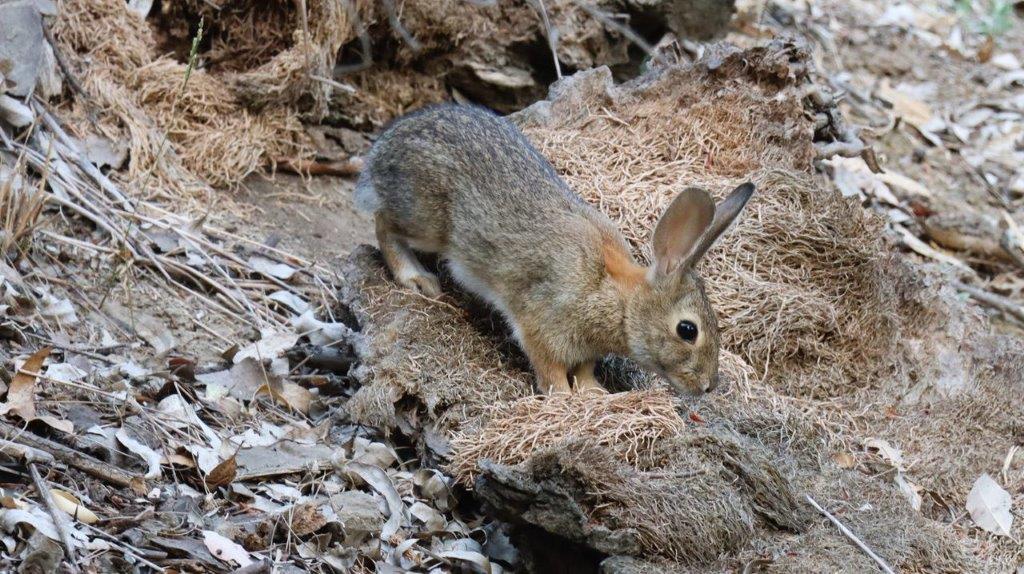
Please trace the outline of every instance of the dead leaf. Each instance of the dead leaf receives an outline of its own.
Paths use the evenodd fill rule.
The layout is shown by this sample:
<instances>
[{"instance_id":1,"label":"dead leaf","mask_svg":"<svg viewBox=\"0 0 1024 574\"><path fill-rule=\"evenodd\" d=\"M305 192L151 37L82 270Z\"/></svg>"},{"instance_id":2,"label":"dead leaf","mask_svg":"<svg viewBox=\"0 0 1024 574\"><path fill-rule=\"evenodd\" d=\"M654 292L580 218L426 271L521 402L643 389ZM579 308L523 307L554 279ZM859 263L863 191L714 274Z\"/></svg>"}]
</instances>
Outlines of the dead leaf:
<instances>
[{"instance_id":1,"label":"dead leaf","mask_svg":"<svg viewBox=\"0 0 1024 574\"><path fill-rule=\"evenodd\" d=\"M287 307L296 313L300 314L309 311L310 307L309 303L304 300L300 297L289 291L283 290L279 290L269 295L269 298Z\"/></svg>"},{"instance_id":2,"label":"dead leaf","mask_svg":"<svg viewBox=\"0 0 1024 574\"><path fill-rule=\"evenodd\" d=\"M330 505L322 507L321 512L325 513L329 520L340 522L348 533L376 533L381 531L384 523L384 518L377 501L372 495L356 490L349 490L330 496Z\"/></svg>"},{"instance_id":3,"label":"dead leaf","mask_svg":"<svg viewBox=\"0 0 1024 574\"><path fill-rule=\"evenodd\" d=\"M392 481L382 469L354 462L349 462L342 467L345 473L357 476L385 498L389 514L388 519L381 531L380 538L384 540L390 540L394 536L405 521L404 516L404 507L401 497L396 490Z\"/></svg>"},{"instance_id":4,"label":"dead leaf","mask_svg":"<svg viewBox=\"0 0 1024 574\"><path fill-rule=\"evenodd\" d=\"M78 323L78 318L75 310L69 299L66 298L60 299L45 291L40 298L40 308L39 313L41 317L48 319L53 319L65 325L72 325Z\"/></svg>"},{"instance_id":5,"label":"dead leaf","mask_svg":"<svg viewBox=\"0 0 1024 574\"><path fill-rule=\"evenodd\" d=\"M475 571L479 572L488 573L492 572L492 565L487 557L477 552L455 550L441 553L438 556L459 562L465 563L466 566L471 566Z\"/></svg>"},{"instance_id":6,"label":"dead leaf","mask_svg":"<svg viewBox=\"0 0 1024 574\"><path fill-rule=\"evenodd\" d=\"M921 487L907 479L905 475L901 472L897 472L894 481L900 491L908 501L914 510L920 511L923 501L921 494Z\"/></svg>"},{"instance_id":7,"label":"dead leaf","mask_svg":"<svg viewBox=\"0 0 1024 574\"><path fill-rule=\"evenodd\" d=\"M354 445L352 459L355 462L387 469L396 463L398 459L398 455L391 447L379 442L374 442L362 437L356 437L353 442Z\"/></svg>"},{"instance_id":8,"label":"dead leaf","mask_svg":"<svg viewBox=\"0 0 1024 574\"><path fill-rule=\"evenodd\" d=\"M153 449L127 434L127 430L122 427L116 431L115 436L128 450L137 455L147 462L148 470L143 478L152 479L158 478L161 474L161 463L164 457Z\"/></svg>"},{"instance_id":9,"label":"dead leaf","mask_svg":"<svg viewBox=\"0 0 1024 574\"><path fill-rule=\"evenodd\" d=\"M116 170L120 168L127 158L128 152L128 145L125 141L114 142L104 137L90 134L82 140L77 140L78 146L90 162L100 168L109 166Z\"/></svg>"},{"instance_id":10,"label":"dead leaf","mask_svg":"<svg viewBox=\"0 0 1024 574\"><path fill-rule=\"evenodd\" d=\"M204 480L208 488L213 489L230 484L235 479L237 472L236 456L232 456L219 464L206 476Z\"/></svg>"},{"instance_id":11,"label":"dead leaf","mask_svg":"<svg viewBox=\"0 0 1024 574\"><path fill-rule=\"evenodd\" d=\"M317 320L312 311L306 311L300 316L293 319L292 323L297 333L307 336L312 344L324 346L352 338L353 332L347 325L341 323L328 323Z\"/></svg>"},{"instance_id":12,"label":"dead leaf","mask_svg":"<svg viewBox=\"0 0 1024 574\"><path fill-rule=\"evenodd\" d=\"M250 268L259 273L265 276L280 279L286 281L292 278L297 271L294 267L259 256L253 256L247 261Z\"/></svg>"},{"instance_id":13,"label":"dead leaf","mask_svg":"<svg viewBox=\"0 0 1024 574\"><path fill-rule=\"evenodd\" d=\"M205 545L212 555L221 560L227 562L233 562L241 567L247 566L251 564L252 560L249 553L240 545L225 537L213 531L207 530L203 530L203 536Z\"/></svg>"},{"instance_id":14,"label":"dead leaf","mask_svg":"<svg viewBox=\"0 0 1024 574\"><path fill-rule=\"evenodd\" d=\"M1021 69L1021 62L1012 52L1005 52L994 56L990 61L991 64L1006 71L1013 71Z\"/></svg>"},{"instance_id":15,"label":"dead leaf","mask_svg":"<svg viewBox=\"0 0 1024 574\"><path fill-rule=\"evenodd\" d=\"M438 532L443 530L447 523L443 515L437 510L421 502L417 501L409 509L410 514L422 522L423 522L428 532Z\"/></svg>"},{"instance_id":16,"label":"dead leaf","mask_svg":"<svg viewBox=\"0 0 1024 574\"><path fill-rule=\"evenodd\" d=\"M879 174L873 173L865 161L861 158L851 158L835 157L825 163L830 169L833 182L844 197L856 197L862 201L866 197L894 206L900 206L900 200L894 196L888 186L880 179Z\"/></svg>"},{"instance_id":17,"label":"dead leaf","mask_svg":"<svg viewBox=\"0 0 1024 574\"><path fill-rule=\"evenodd\" d=\"M82 380L88 375L85 371L74 365L69 363L54 363L47 366L44 376L48 379L64 382L78 382Z\"/></svg>"},{"instance_id":18,"label":"dead leaf","mask_svg":"<svg viewBox=\"0 0 1024 574\"><path fill-rule=\"evenodd\" d=\"M268 329L261 332L261 339L257 342L244 347L235 354L232 359L233 363L237 364L247 358L253 358L259 361L270 360L283 355L285 351L294 347L298 340L298 335L293 333Z\"/></svg>"},{"instance_id":19,"label":"dead leaf","mask_svg":"<svg viewBox=\"0 0 1024 574\"><path fill-rule=\"evenodd\" d=\"M314 472L329 465L335 449L322 444L306 445L284 440L272 445L241 449L236 457L239 470L236 480L249 480L293 473L306 470Z\"/></svg>"},{"instance_id":20,"label":"dead leaf","mask_svg":"<svg viewBox=\"0 0 1024 574\"><path fill-rule=\"evenodd\" d=\"M82 523L89 524L93 524L99 520L98 516L82 504L76 497L69 493L58 489L50 489L53 496L55 505L63 511Z\"/></svg>"},{"instance_id":21,"label":"dead leaf","mask_svg":"<svg viewBox=\"0 0 1024 574\"><path fill-rule=\"evenodd\" d=\"M7 401L0 405L0 415L12 412L27 422L38 420L57 430L66 433L74 433L74 426L71 421L60 419L50 415L37 413L35 399L35 392L39 374L43 363L49 355L51 349L47 347L39 350L27 359L21 366L13 377L7 393Z\"/></svg>"},{"instance_id":22,"label":"dead leaf","mask_svg":"<svg viewBox=\"0 0 1024 574\"><path fill-rule=\"evenodd\" d=\"M866 449L876 451L885 462L898 469L902 469L903 465L902 455L899 449L895 448L887 441L883 439L872 438L863 442Z\"/></svg>"},{"instance_id":23,"label":"dead leaf","mask_svg":"<svg viewBox=\"0 0 1024 574\"><path fill-rule=\"evenodd\" d=\"M1013 519L1011 511L1012 500L1010 494L985 472L976 480L967 498L966 507L975 523L981 528L989 532L1003 536L1010 536Z\"/></svg>"},{"instance_id":24,"label":"dead leaf","mask_svg":"<svg viewBox=\"0 0 1024 574\"><path fill-rule=\"evenodd\" d=\"M835 463L841 468L846 469L853 469L856 465L856 460L853 456L848 453L836 453L832 458Z\"/></svg>"},{"instance_id":25,"label":"dead leaf","mask_svg":"<svg viewBox=\"0 0 1024 574\"><path fill-rule=\"evenodd\" d=\"M922 504L921 487L907 479L904 473L902 453L887 441L883 439L872 438L865 441L864 447L877 453L882 460L893 467L897 471L893 479L900 491L908 501L913 509L920 511Z\"/></svg>"},{"instance_id":26,"label":"dead leaf","mask_svg":"<svg viewBox=\"0 0 1024 574\"><path fill-rule=\"evenodd\" d=\"M40 508L36 507L29 510L17 509L8 509L0 510L0 524L5 532L10 532L16 528L19 524L25 524L29 525L41 534L52 540L56 541L60 540L59 534L51 516L45 511Z\"/></svg>"},{"instance_id":27,"label":"dead leaf","mask_svg":"<svg viewBox=\"0 0 1024 574\"><path fill-rule=\"evenodd\" d=\"M44 346L33 354L24 362L13 377L9 386L6 403L2 407L2 412L13 412L26 421L30 421L36 419L35 392L37 380L37 374L41 372L42 366L52 349Z\"/></svg>"},{"instance_id":28,"label":"dead leaf","mask_svg":"<svg viewBox=\"0 0 1024 574\"><path fill-rule=\"evenodd\" d=\"M134 333L151 346L159 354L169 351L175 347L177 343L170 331L164 323L155 317L136 309L129 309L113 301L108 299L102 309L107 316L116 321L125 329Z\"/></svg>"},{"instance_id":29,"label":"dead leaf","mask_svg":"<svg viewBox=\"0 0 1024 574\"><path fill-rule=\"evenodd\" d=\"M419 489L420 495L433 503L440 511L449 511L449 505L448 499L450 494L450 488L439 471L432 469L420 468L413 475L413 484Z\"/></svg>"},{"instance_id":30,"label":"dead leaf","mask_svg":"<svg viewBox=\"0 0 1024 574\"><path fill-rule=\"evenodd\" d=\"M296 506L291 510L289 519L291 531L298 536L304 537L316 532L325 526L329 521L320 510L319 505L314 503L304 503Z\"/></svg>"},{"instance_id":31,"label":"dead leaf","mask_svg":"<svg viewBox=\"0 0 1024 574\"><path fill-rule=\"evenodd\" d=\"M987 36L977 52L977 57L980 63L986 63L990 61L993 55L995 44L995 39L991 36Z\"/></svg>"},{"instance_id":32,"label":"dead leaf","mask_svg":"<svg viewBox=\"0 0 1024 574\"><path fill-rule=\"evenodd\" d=\"M206 386L206 400L217 401L227 395L241 400L252 400L259 389L268 383L268 374L261 364L255 358L247 357L235 362L231 369L195 376L198 381Z\"/></svg>"},{"instance_id":33,"label":"dead leaf","mask_svg":"<svg viewBox=\"0 0 1024 574\"><path fill-rule=\"evenodd\" d=\"M304 414L308 414L314 395L307 389L289 381L281 381L276 384L273 382L261 386L257 393L265 393L271 396L275 401L288 407L297 412Z\"/></svg>"},{"instance_id":34,"label":"dead leaf","mask_svg":"<svg viewBox=\"0 0 1024 574\"><path fill-rule=\"evenodd\" d=\"M886 171L886 172L874 175L880 180L891 187L899 189L910 194L927 197L932 197L931 191L923 185L916 181L902 174L892 171Z\"/></svg>"},{"instance_id":35,"label":"dead leaf","mask_svg":"<svg viewBox=\"0 0 1024 574\"><path fill-rule=\"evenodd\" d=\"M877 96L887 101L892 105L894 113L900 117L907 123L923 131L935 115L928 104L912 96L904 90L895 89L887 82L882 82L876 92Z\"/></svg>"},{"instance_id":36,"label":"dead leaf","mask_svg":"<svg viewBox=\"0 0 1024 574\"><path fill-rule=\"evenodd\" d=\"M191 538L170 538L158 536L153 536L149 538L152 543L161 548L172 551L172 555L176 555L193 560L196 560L209 565L216 566L222 566L202 542Z\"/></svg>"}]
</instances>

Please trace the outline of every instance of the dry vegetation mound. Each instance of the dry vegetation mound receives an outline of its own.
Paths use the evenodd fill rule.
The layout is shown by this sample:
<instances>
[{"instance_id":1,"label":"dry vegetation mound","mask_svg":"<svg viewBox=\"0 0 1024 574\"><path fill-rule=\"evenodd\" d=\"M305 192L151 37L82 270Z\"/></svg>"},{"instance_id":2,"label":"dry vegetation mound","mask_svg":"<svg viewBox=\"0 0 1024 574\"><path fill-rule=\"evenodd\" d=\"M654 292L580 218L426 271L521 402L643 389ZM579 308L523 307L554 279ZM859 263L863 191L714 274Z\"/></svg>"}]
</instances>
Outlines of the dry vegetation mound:
<instances>
[{"instance_id":1,"label":"dry vegetation mound","mask_svg":"<svg viewBox=\"0 0 1024 574\"><path fill-rule=\"evenodd\" d=\"M619 559L607 565L622 571L663 571L701 564L719 569L769 555L783 571L865 571L874 568L870 560L804 503L804 493L834 509L891 565L904 570L980 570L1010 565L1015 552L1011 543L982 544L983 533L951 525L949 516L916 511L892 478L905 468L886 467L867 439L884 435L907 448L908 468L919 462L934 474L920 491L959 506L978 473L997 470L1021 411L1005 393L1019 391L1020 345L985 334L974 310L948 294L942 274L894 259L881 221L839 195L814 173L814 104L808 99L806 54L796 45L779 42L751 51L717 48L698 64L660 68L629 84L615 86L606 68L580 73L554 86L550 98L513 117L576 190L616 220L641 255L654 218L680 188L698 183L718 195L751 178L760 189L743 221L731 231L702 269L721 316L728 390L700 400L673 403L660 391L550 399L531 397L531 376L494 315L474 313L474 303L461 294L435 303L394 288L370 251L356 253L349 276L355 280L347 297L368 333L362 376L365 385L347 406L356 421L394 426L415 439L424 453L440 460L501 515L557 533L607 554L637 555L656 562ZM650 389L658 384L624 360L604 363L600 377L612 388ZM973 428L959 439L964 459L943 463L938 428ZM993 399L1004 405L983 423L967 419ZM839 453L855 461L841 468L830 460ZM669 414L668 403L689 417ZM991 360L1006 366L980 368Z\"/></svg>"},{"instance_id":2,"label":"dry vegetation mound","mask_svg":"<svg viewBox=\"0 0 1024 574\"><path fill-rule=\"evenodd\" d=\"M309 155L309 145L299 118L323 118L333 86L315 78L330 78L340 46L355 36L341 3L329 0L307 2L308 16L304 22L291 2L227 2L213 16L211 4L200 1L167 2L160 20L163 28L156 30L125 3L115 0L71 0L64 3L52 29L60 50L76 64L86 98L75 98L70 123L79 131L95 131L112 141L130 141L126 181L148 195L196 194L207 186L234 187L246 176L265 167L281 157L296 158ZM190 69L190 57L201 52L203 69ZM194 55L191 41L198 38ZM201 18L205 26L199 39Z\"/></svg>"}]
</instances>

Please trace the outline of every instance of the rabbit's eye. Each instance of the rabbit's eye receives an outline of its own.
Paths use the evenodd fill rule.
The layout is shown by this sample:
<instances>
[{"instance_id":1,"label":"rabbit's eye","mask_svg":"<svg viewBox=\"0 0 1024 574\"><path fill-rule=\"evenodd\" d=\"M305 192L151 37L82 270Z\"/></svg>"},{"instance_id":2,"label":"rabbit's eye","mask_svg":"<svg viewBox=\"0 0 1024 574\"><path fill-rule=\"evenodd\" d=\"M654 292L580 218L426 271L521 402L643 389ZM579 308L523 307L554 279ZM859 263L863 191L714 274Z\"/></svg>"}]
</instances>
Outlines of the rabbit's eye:
<instances>
[{"instance_id":1,"label":"rabbit's eye","mask_svg":"<svg viewBox=\"0 0 1024 574\"><path fill-rule=\"evenodd\" d=\"M695 341L698 335L698 328L693 322L686 320L679 322L676 327L676 331L679 337L685 341L691 343Z\"/></svg>"}]
</instances>

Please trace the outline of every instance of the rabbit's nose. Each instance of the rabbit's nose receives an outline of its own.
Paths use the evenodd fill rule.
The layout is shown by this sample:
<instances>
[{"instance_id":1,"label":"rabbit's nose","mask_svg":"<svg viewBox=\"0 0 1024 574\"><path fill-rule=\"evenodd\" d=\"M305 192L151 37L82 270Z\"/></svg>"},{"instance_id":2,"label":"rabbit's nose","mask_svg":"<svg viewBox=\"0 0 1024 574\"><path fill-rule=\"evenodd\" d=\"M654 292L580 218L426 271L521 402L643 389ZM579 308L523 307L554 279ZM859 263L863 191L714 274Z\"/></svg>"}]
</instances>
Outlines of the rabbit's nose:
<instances>
[{"instance_id":1,"label":"rabbit's nose","mask_svg":"<svg viewBox=\"0 0 1024 574\"><path fill-rule=\"evenodd\" d=\"M719 376L717 373L710 377L708 383L706 383L704 390L706 392L711 392L719 386L720 380Z\"/></svg>"}]
</instances>

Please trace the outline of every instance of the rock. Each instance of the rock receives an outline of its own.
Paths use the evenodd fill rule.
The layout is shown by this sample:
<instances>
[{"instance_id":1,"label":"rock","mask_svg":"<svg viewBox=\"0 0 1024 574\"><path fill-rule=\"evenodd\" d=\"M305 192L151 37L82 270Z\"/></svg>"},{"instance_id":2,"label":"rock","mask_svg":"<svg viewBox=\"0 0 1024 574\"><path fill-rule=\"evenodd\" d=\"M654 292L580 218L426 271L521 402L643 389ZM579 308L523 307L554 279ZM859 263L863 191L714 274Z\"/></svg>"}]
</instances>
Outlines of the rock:
<instances>
[{"instance_id":1,"label":"rock","mask_svg":"<svg viewBox=\"0 0 1024 574\"><path fill-rule=\"evenodd\" d=\"M360 491L346 491L330 496L331 506L337 509L337 517L347 532L366 532L377 533L382 529L384 522L384 517L375 498L370 495Z\"/></svg>"},{"instance_id":2,"label":"rock","mask_svg":"<svg viewBox=\"0 0 1024 574\"><path fill-rule=\"evenodd\" d=\"M46 53L47 46L42 27L42 15L35 2L24 1L0 4L0 22L4 23L0 31L0 72L4 77L3 91L14 96L23 97L31 93L47 62Z\"/></svg>"}]
</instances>

